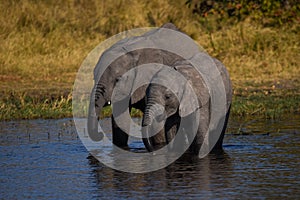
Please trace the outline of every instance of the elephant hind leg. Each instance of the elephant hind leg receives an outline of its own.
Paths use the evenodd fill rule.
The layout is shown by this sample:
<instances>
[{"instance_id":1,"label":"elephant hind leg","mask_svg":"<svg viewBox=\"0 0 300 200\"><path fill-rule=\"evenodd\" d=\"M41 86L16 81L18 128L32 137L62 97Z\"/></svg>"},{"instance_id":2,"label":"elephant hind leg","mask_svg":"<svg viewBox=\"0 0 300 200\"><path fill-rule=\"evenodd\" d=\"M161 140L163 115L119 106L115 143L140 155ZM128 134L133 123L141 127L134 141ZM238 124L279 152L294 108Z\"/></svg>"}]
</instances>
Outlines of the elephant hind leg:
<instances>
[{"instance_id":1,"label":"elephant hind leg","mask_svg":"<svg viewBox=\"0 0 300 200\"><path fill-rule=\"evenodd\" d=\"M200 150L201 146L203 143L204 138L203 138L202 134L197 134L195 137L188 150L188 153L191 153L193 155L199 155Z\"/></svg>"},{"instance_id":2,"label":"elephant hind leg","mask_svg":"<svg viewBox=\"0 0 300 200\"><path fill-rule=\"evenodd\" d=\"M222 153L223 151L223 146L222 148L223 142L223 141L226 130L228 122L230 111L231 106L229 106L229 108L226 114L226 115L223 128L220 136L217 142L213 148L211 152L214 153L220 153L218 152Z\"/></svg>"}]
</instances>

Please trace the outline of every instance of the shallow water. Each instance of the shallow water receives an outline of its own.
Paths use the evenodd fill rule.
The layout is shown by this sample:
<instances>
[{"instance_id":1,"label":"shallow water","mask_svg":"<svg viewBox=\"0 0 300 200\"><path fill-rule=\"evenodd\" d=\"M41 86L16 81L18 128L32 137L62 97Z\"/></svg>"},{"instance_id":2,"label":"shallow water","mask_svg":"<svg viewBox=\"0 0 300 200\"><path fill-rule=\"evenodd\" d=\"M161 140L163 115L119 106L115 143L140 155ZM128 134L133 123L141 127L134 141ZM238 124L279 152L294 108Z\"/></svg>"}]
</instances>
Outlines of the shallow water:
<instances>
[{"instance_id":1,"label":"shallow water","mask_svg":"<svg viewBox=\"0 0 300 200\"><path fill-rule=\"evenodd\" d=\"M0 122L0 199L235 199L239 198L278 199L288 198L300 199L300 116L292 116L279 121L275 121L231 119L228 128L228 132L224 140L224 147L225 153L220 155L210 155L201 160L186 158L177 161L166 168L154 172L142 174L133 174L116 171L105 166L90 156L78 137L72 119L48 120L39 120ZM133 151L142 151L143 146L142 142L134 142L130 146ZM103 123L109 125L109 121L104 119Z\"/></svg>"}]
</instances>

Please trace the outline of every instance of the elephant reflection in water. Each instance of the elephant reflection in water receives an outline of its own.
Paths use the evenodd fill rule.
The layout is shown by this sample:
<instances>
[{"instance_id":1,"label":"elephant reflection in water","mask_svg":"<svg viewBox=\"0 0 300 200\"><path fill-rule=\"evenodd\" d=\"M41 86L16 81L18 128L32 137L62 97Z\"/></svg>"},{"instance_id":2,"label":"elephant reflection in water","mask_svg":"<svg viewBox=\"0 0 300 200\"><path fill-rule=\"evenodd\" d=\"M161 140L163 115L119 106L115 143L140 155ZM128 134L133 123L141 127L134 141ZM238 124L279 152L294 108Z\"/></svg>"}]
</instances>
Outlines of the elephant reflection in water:
<instances>
[{"instance_id":1,"label":"elephant reflection in water","mask_svg":"<svg viewBox=\"0 0 300 200\"><path fill-rule=\"evenodd\" d=\"M167 167L150 173L146 173L136 174L120 172L107 167L101 163L92 156L89 157L89 160L94 178L97 184L96 196L110 198L125 198L132 197L161 199L161 197L173 199L183 198L207 198L209 194L213 195L212 191L221 190L225 190L232 187L230 180L231 174L229 172L233 170L231 158L225 153L222 154L210 154L206 157L202 159L196 159L196 157L187 156L185 155Z\"/></svg>"}]
</instances>

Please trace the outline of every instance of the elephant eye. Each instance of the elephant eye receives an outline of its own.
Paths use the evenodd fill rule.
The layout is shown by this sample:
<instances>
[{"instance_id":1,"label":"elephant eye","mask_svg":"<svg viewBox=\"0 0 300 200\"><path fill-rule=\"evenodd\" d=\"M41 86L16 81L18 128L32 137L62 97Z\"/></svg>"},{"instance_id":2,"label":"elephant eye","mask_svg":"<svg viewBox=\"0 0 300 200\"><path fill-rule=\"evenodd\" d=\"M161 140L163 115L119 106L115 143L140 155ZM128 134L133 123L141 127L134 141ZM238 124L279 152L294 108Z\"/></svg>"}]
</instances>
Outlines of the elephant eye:
<instances>
[{"instance_id":1,"label":"elephant eye","mask_svg":"<svg viewBox=\"0 0 300 200\"><path fill-rule=\"evenodd\" d=\"M173 93L170 89L166 89L168 90L165 90L164 96L166 100L169 99L173 98Z\"/></svg>"},{"instance_id":2,"label":"elephant eye","mask_svg":"<svg viewBox=\"0 0 300 200\"><path fill-rule=\"evenodd\" d=\"M171 98L171 94L170 93L166 93L165 96L166 99L170 99Z\"/></svg>"}]
</instances>

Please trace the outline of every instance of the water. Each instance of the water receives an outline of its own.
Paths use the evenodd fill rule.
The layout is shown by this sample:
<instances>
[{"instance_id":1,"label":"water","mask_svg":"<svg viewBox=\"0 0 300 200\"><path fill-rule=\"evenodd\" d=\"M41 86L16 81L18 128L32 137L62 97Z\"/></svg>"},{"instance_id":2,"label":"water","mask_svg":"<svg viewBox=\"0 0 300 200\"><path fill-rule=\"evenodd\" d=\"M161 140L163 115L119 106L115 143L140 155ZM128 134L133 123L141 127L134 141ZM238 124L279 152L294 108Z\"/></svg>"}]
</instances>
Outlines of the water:
<instances>
[{"instance_id":1,"label":"water","mask_svg":"<svg viewBox=\"0 0 300 200\"><path fill-rule=\"evenodd\" d=\"M300 199L300 116L293 116L280 121L244 120L231 119L229 124L228 133L225 137L224 144L225 153L220 155L210 155L202 160L192 159L187 157L177 161L166 168L154 172L142 174L132 174L113 170L100 163L91 156L82 144L76 133L72 119L48 120L39 120L0 122L0 199L240 199L244 198L271 199ZM141 142L135 142L129 146L134 150L140 151L143 146Z\"/></svg>"}]
</instances>

